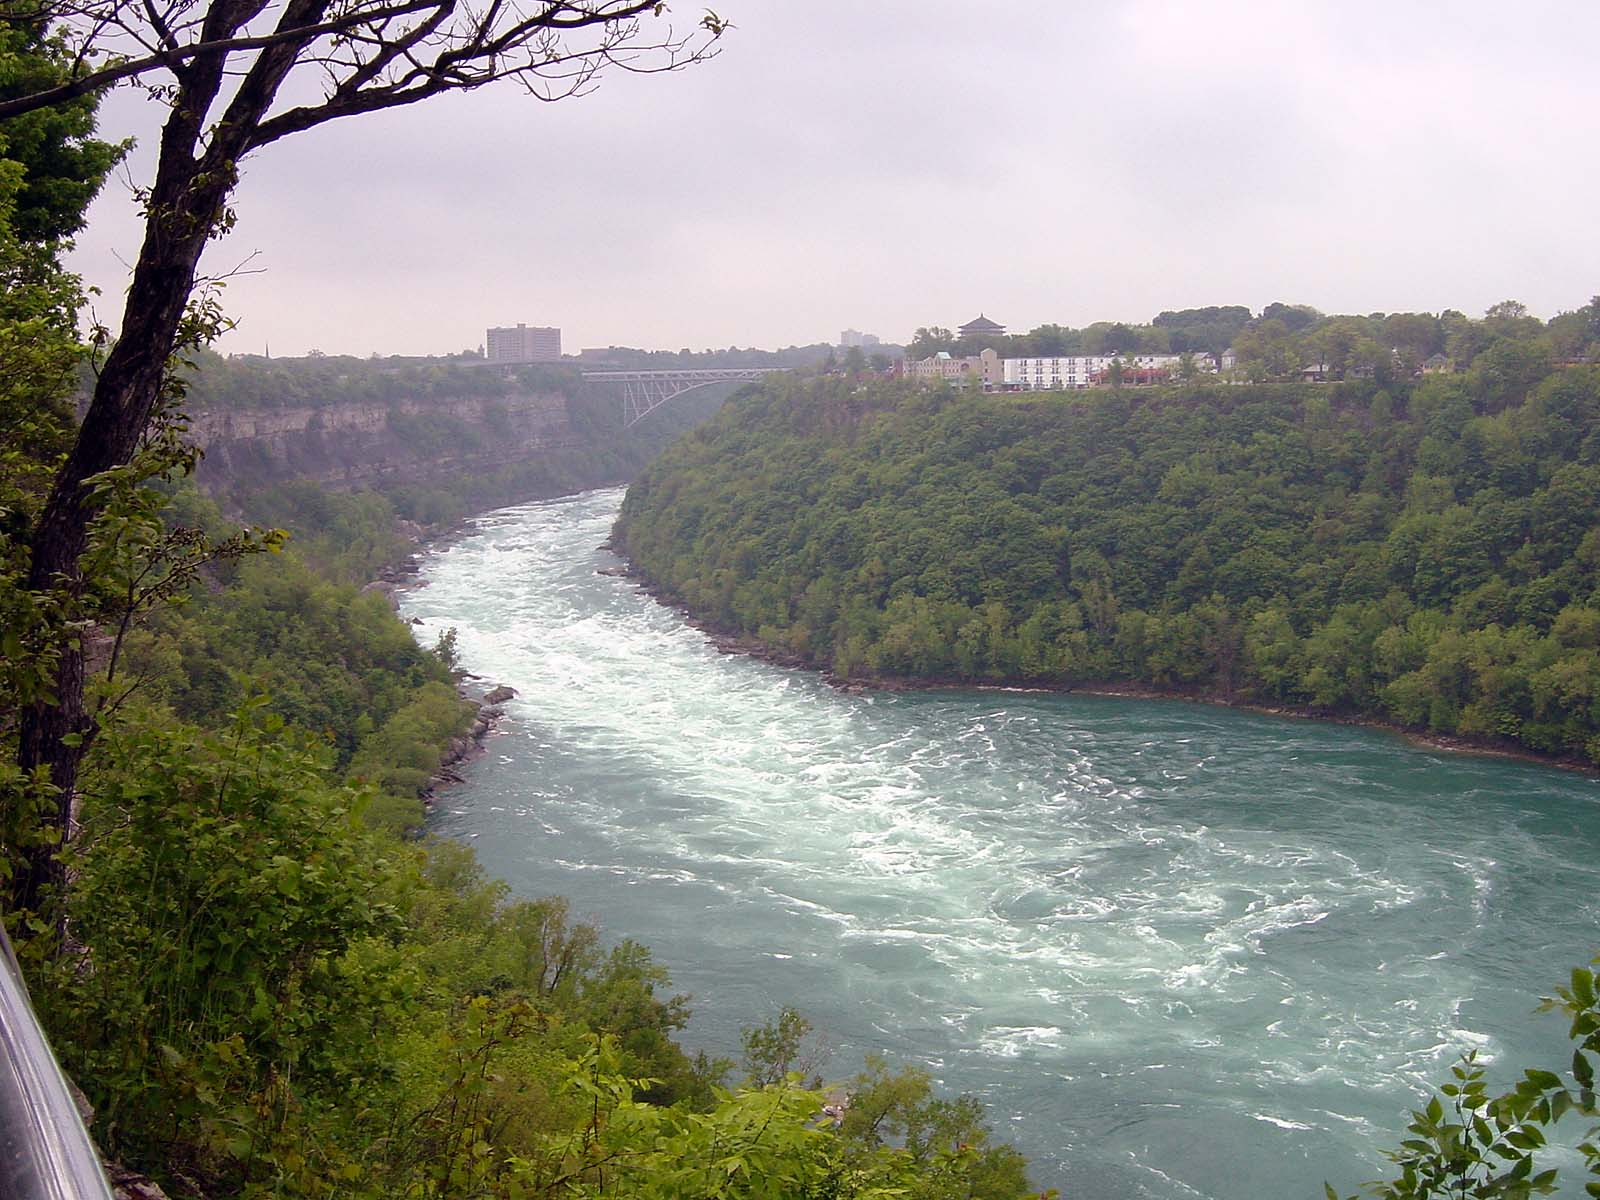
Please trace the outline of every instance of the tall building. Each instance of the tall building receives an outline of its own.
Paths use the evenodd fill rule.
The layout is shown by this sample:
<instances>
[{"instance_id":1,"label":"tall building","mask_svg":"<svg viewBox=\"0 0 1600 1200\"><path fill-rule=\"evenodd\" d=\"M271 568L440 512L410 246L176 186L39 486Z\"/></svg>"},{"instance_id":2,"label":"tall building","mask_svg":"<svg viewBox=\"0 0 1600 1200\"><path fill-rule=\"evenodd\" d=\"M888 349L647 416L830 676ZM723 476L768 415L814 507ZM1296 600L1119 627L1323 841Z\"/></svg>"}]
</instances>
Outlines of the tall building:
<instances>
[{"instance_id":1,"label":"tall building","mask_svg":"<svg viewBox=\"0 0 1600 1200\"><path fill-rule=\"evenodd\" d=\"M514 327L489 328L486 335L485 350L486 360L491 363L527 363L560 361L561 356L560 329L553 327L530 327L520 323Z\"/></svg>"},{"instance_id":2,"label":"tall building","mask_svg":"<svg viewBox=\"0 0 1600 1200\"><path fill-rule=\"evenodd\" d=\"M841 332L839 345L844 348L860 348L864 350L876 347L880 344L880 338L876 335L852 329L847 329Z\"/></svg>"}]
</instances>

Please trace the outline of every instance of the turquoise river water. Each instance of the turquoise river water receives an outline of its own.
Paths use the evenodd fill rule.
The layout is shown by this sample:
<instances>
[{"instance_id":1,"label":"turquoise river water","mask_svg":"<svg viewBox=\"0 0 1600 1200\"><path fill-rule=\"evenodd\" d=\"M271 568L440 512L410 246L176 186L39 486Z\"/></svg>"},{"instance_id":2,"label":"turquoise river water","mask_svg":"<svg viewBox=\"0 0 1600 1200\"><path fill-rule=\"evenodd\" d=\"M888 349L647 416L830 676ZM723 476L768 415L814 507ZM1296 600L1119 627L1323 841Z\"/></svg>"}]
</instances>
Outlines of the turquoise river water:
<instances>
[{"instance_id":1,"label":"turquoise river water","mask_svg":"<svg viewBox=\"0 0 1600 1200\"><path fill-rule=\"evenodd\" d=\"M1420 750L1388 734L1178 702L983 691L845 695L809 675L714 651L702 635L623 579L596 573L617 560L601 549L622 494L613 490L499 511L423 563L424 586L402 598L423 639L454 625L465 667L520 692L466 783L444 794L432 824L438 834L471 840L487 867L525 895L563 894L613 936L643 940L696 1002L686 1044L736 1056L739 1030L794 1004L815 1023L842 1077L871 1049L929 1068L947 1091L979 1094L998 1134L1028 1154L1036 1181L1074 1197L1310 1198L1378 1176L1419 1090L1472 1048L1500 1071L1567 1061L1563 1022L1534 1007L1600 944L1600 781L1558 769Z\"/></svg>"}]
</instances>

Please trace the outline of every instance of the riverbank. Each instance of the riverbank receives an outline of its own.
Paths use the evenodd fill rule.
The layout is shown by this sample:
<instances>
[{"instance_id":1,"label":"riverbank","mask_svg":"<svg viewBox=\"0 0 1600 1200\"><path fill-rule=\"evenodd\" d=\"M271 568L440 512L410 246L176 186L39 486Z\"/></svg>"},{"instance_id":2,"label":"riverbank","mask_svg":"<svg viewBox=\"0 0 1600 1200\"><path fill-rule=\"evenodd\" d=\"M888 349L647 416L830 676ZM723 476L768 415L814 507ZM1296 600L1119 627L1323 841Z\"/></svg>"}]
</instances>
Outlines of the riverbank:
<instances>
[{"instance_id":1,"label":"riverbank","mask_svg":"<svg viewBox=\"0 0 1600 1200\"><path fill-rule=\"evenodd\" d=\"M782 668L812 671L830 686L847 693L953 690L1095 695L1132 699L1169 700L1220 706L1272 716L1375 729L1395 735L1418 748L1546 765L1600 779L1600 766L1575 757L1546 754L1519 745L1509 739L1440 734L1366 714L1268 702L1200 687L1164 686L1141 682L1117 680L1058 683L1029 679L975 681L951 677L916 678L875 675L842 676L796 652L773 647L756 638L719 628L649 581L630 560L608 541L600 547L623 559L624 568L603 572L627 578L658 603L678 613L686 622L704 634L719 653L744 655Z\"/></svg>"},{"instance_id":2,"label":"riverbank","mask_svg":"<svg viewBox=\"0 0 1600 1200\"><path fill-rule=\"evenodd\" d=\"M514 688L457 667L452 673L457 694L474 709L470 720L440 747L440 762L419 794L425 815L433 809L438 792L465 782L461 768L484 753L488 741L505 715L504 704L518 695ZM480 513L431 529L406 520L396 523L409 548L405 557L383 566L375 578L363 587L362 592L380 592L399 616L399 594L428 586L428 581L420 576L421 564L429 553L441 550L472 534ZM417 619L400 617L411 628L420 623ZM528 502L561 497L533 497Z\"/></svg>"}]
</instances>

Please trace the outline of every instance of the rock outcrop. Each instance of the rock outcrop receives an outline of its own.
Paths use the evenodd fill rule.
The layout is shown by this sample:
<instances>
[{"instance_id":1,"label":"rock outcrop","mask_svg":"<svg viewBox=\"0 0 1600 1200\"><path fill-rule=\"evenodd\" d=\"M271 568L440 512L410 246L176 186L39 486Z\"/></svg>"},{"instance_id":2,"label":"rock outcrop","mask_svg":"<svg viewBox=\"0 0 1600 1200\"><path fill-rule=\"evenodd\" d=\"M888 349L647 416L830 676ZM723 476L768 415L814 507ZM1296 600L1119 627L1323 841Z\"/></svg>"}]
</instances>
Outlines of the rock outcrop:
<instances>
[{"instance_id":1,"label":"rock outcrop","mask_svg":"<svg viewBox=\"0 0 1600 1200\"><path fill-rule=\"evenodd\" d=\"M486 693L478 704L478 709L473 721L466 731L448 742L441 757L440 766L423 795L424 802L428 802L439 787L461 782L462 777L456 768L482 750L484 742L504 712L502 705L517 695L516 690L506 685L498 685Z\"/></svg>"},{"instance_id":2,"label":"rock outcrop","mask_svg":"<svg viewBox=\"0 0 1600 1200\"><path fill-rule=\"evenodd\" d=\"M200 410L193 415L190 433L206 452L197 474L203 485L229 491L247 491L288 479L309 479L340 490L429 483L518 464L535 454L557 453L583 445L583 439L574 431L566 397L550 391L494 397L423 397L311 407Z\"/></svg>"}]
</instances>

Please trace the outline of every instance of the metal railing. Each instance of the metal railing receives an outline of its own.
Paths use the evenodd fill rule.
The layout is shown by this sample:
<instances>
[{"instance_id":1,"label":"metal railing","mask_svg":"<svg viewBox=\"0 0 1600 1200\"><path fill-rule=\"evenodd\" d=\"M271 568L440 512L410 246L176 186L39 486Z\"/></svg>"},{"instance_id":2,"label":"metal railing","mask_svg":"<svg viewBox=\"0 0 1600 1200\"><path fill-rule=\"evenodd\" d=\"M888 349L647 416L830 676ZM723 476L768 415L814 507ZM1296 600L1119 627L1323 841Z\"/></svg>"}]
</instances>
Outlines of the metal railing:
<instances>
[{"instance_id":1,"label":"metal railing","mask_svg":"<svg viewBox=\"0 0 1600 1200\"><path fill-rule=\"evenodd\" d=\"M0 1200L111 1200L111 1193L98 1155L77 1108L70 1089L33 1010L13 949L0 925Z\"/></svg>"}]
</instances>

